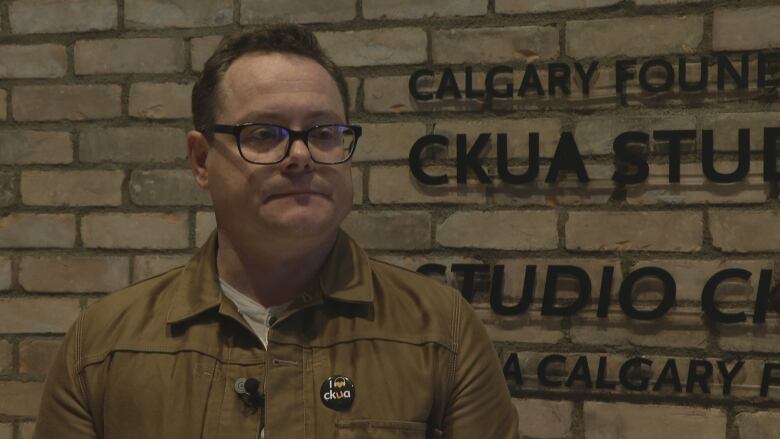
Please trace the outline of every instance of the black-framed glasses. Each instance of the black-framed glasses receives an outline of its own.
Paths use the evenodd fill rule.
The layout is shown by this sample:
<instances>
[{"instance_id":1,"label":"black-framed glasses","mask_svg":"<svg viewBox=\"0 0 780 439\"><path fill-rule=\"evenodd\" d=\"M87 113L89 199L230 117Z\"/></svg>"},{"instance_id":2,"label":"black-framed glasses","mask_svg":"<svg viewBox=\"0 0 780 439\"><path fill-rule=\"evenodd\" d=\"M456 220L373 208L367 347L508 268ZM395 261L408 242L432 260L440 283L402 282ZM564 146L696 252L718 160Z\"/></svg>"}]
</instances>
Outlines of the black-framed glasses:
<instances>
[{"instance_id":1,"label":"black-framed glasses","mask_svg":"<svg viewBox=\"0 0 780 439\"><path fill-rule=\"evenodd\" d=\"M240 155L248 162L258 164L275 164L281 162L288 156L292 143L298 139L302 140L307 147L313 161L322 164L338 164L348 161L354 152L358 139L362 133L362 129L359 125L336 124L317 125L302 131L293 130L289 128L277 125L264 123L246 123L237 125L225 125L215 124L212 128L212 132L231 134L235 136Z\"/></svg>"}]
</instances>

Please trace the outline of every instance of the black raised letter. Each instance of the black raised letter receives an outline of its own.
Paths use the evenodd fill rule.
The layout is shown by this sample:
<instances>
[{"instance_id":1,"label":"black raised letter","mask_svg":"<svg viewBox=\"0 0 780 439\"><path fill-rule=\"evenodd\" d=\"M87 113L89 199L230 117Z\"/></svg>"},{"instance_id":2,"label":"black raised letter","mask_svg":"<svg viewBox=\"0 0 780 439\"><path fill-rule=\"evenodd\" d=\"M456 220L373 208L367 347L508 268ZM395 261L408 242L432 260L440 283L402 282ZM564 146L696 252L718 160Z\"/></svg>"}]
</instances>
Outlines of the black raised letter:
<instances>
[{"instance_id":1,"label":"black raised letter","mask_svg":"<svg viewBox=\"0 0 780 439\"><path fill-rule=\"evenodd\" d=\"M539 381L543 386L554 387L559 387L564 383L561 381L554 381L550 380L547 376L547 367L550 363L554 362L565 363L565 357L557 354L553 354L545 357L541 360L537 368L537 376Z\"/></svg>"},{"instance_id":2,"label":"black raised letter","mask_svg":"<svg viewBox=\"0 0 780 439\"><path fill-rule=\"evenodd\" d=\"M423 93L419 91L418 86L418 82L420 78L424 76L433 77L433 71L428 69L421 69L415 71L410 77L408 85L410 94L415 100L424 101L432 100L434 96L430 93Z\"/></svg>"},{"instance_id":3,"label":"black raised letter","mask_svg":"<svg viewBox=\"0 0 780 439\"><path fill-rule=\"evenodd\" d=\"M413 176L419 181L424 184L431 185L439 185L448 183L448 175L433 176L427 173L423 170L421 154L426 147L436 144L448 146L448 138L444 136L431 134L422 137L416 141L410 150L409 161L409 165Z\"/></svg>"},{"instance_id":4,"label":"black raised letter","mask_svg":"<svg viewBox=\"0 0 780 439\"><path fill-rule=\"evenodd\" d=\"M530 305L533 297L535 283L536 265L531 265L526 266L523 286L522 296L520 300L517 304L510 306L503 305L504 275L504 265L495 265L493 269L493 275L491 285L491 290L490 303L492 311L500 315L519 315L525 312Z\"/></svg>"},{"instance_id":5,"label":"black raised letter","mask_svg":"<svg viewBox=\"0 0 780 439\"><path fill-rule=\"evenodd\" d=\"M587 273L580 267L568 265L549 265L545 282L545 288L541 313L544 316L569 316L574 314L587 304L591 297L591 282ZM575 277L578 281L579 286L578 297L576 301L568 305L560 307L555 306L557 288L556 287L558 277L563 274Z\"/></svg>"},{"instance_id":6,"label":"black raised letter","mask_svg":"<svg viewBox=\"0 0 780 439\"><path fill-rule=\"evenodd\" d=\"M589 178L574 138L571 132L562 132L560 139L558 144L547 175L545 179L545 183L555 183L558 179L558 173L562 170L576 171L579 182L588 182Z\"/></svg>"},{"instance_id":7,"label":"black raised letter","mask_svg":"<svg viewBox=\"0 0 780 439\"><path fill-rule=\"evenodd\" d=\"M617 159L626 163L634 165L637 169L635 173L627 175L620 173L617 168L612 177L613 180L622 184L637 184L645 181L649 174L649 165L642 157L631 152L628 147L628 143L642 143L646 147L649 141L649 134L642 132L625 132L617 136L613 144L613 149Z\"/></svg>"},{"instance_id":8,"label":"black raised letter","mask_svg":"<svg viewBox=\"0 0 780 439\"><path fill-rule=\"evenodd\" d=\"M723 270L718 272L709 279L702 290L701 303L702 309L705 314L715 322L724 323L734 323L746 321L746 316L744 312L736 313L724 313L717 308L714 298L717 287L723 280L730 278L739 278L747 281L751 276L750 272L743 269L733 268Z\"/></svg>"},{"instance_id":9,"label":"black raised letter","mask_svg":"<svg viewBox=\"0 0 780 439\"><path fill-rule=\"evenodd\" d=\"M529 135L529 158L528 167L525 173L521 174L512 174L509 170L509 164L507 134L503 133L497 134L497 158L498 174L501 181L510 184L524 184L532 181L538 176L539 168L539 133L530 132Z\"/></svg>"},{"instance_id":10,"label":"black raised letter","mask_svg":"<svg viewBox=\"0 0 780 439\"><path fill-rule=\"evenodd\" d=\"M619 298L620 305L625 314L632 319L643 320L651 320L662 317L675 303L676 295L676 285L672 276L666 270L656 267L644 267L636 270L631 273L625 278L620 287ZM632 298L632 292L634 284L640 279L646 276L654 276L660 279L664 286L663 297L661 303L653 310L646 311L637 309L633 307Z\"/></svg>"},{"instance_id":11,"label":"black raised letter","mask_svg":"<svg viewBox=\"0 0 780 439\"><path fill-rule=\"evenodd\" d=\"M703 130L702 135L702 166L703 172L708 180L718 183L730 183L739 181L747 176L750 168L750 129L738 129L738 136L739 141L738 152L738 160L737 169L731 173L725 174L716 171L714 167L714 153L713 134L712 130Z\"/></svg>"}]
</instances>

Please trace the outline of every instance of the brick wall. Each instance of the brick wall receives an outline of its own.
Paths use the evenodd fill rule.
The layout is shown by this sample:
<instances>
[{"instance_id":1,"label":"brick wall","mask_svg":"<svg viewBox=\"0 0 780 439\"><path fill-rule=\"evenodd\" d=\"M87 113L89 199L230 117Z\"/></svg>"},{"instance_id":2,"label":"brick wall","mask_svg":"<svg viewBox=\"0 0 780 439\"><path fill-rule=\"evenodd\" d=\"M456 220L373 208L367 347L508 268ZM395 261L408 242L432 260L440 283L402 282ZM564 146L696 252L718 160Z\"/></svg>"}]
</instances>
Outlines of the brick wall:
<instances>
[{"instance_id":1,"label":"brick wall","mask_svg":"<svg viewBox=\"0 0 780 439\"><path fill-rule=\"evenodd\" d=\"M709 276L722 268L743 268L754 274L748 282L730 282L719 295L721 309L752 314L760 269L779 270L778 185L761 180L762 127L780 126L778 88L758 88L753 74L748 89L686 93L676 86L667 93L647 94L630 80L625 97L616 96L611 66L617 59L662 57L673 63L683 54L695 64L702 56L750 54L753 68L756 54L780 49L780 4L773 0L549 0L348 0L283 2L267 0L1 0L0 5L0 439L30 439L42 383L61 336L82 309L106 293L185 262L215 226L207 195L195 186L185 161L184 133L189 127L189 93L197 72L223 35L269 20L290 20L309 24L333 58L346 69L352 94L353 120L364 125L365 132L354 161L355 209L344 225L373 255L413 269L432 262L446 266L445 280L460 288L465 281L452 264L481 264L488 269L476 274L473 306L486 323L503 361L516 355L523 372L523 386L510 381L524 436L535 438L696 437L739 439L779 437L780 388L758 397L763 362L780 362L780 319L771 309L764 324L716 324L702 317L700 291ZM454 146L429 164L452 175L446 186L424 186L410 176L407 159L411 145L425 134L466 135L472 141L481 133L508 133L513 167L525 167L528 132L540 133L541 176L545 175L562 132L572 132L592 178L586 186L567 174L559 183L502 184L454 183ZM513 65L516 85L526 63L535 63L544 79L548 62L571 62L597 60L604 68L586 97L575 82L571 96L528 96L522 99L417 101L408 94L408 77L419 68L434 69L434 88L446 66L463 82L466 65L473 68L477 84L492 65ZM669 184L664 142L651 141L650 178L641 185L615 185L612 141L619 132L679 129L715 129L718 168L734 169L737 128L752 128L751 172L741 182L723 185L707 182L700 168L702 137L682 145L681 182ZM722 395L722 382L713 379L709 395L697 386L690 392L588 388L583 380L554 389L535 380L535 364L550 353L566 356L553 372L565 380L584 356L594 376L600 357L605 357L606 379L615 381L622 362L639 354L654 362L650 372L657 377L669 358L676 359L684 385L690 359L745 363L729 397ZM595 298L603 266L615 267L612 301L607 319L596 318L596 300L572 317L541 316L541 294L546 266L559 264L581 266L593 280ZM645 266L665 267L677 282L677 303L661 320L629 320L617 305L617 284L631 272ZM505 267L504 301L516 302L522 288L524 267L534 264L539 270L535 299L526 313L511 317L496 316L489 308L490 267ZM650 279L636 285L646 308L657 306L659 284ZM488 175L496 176L493 150L485 160ZM570 284L563 283L559 297L571 297Z\"/></svg>"}]
</instances>

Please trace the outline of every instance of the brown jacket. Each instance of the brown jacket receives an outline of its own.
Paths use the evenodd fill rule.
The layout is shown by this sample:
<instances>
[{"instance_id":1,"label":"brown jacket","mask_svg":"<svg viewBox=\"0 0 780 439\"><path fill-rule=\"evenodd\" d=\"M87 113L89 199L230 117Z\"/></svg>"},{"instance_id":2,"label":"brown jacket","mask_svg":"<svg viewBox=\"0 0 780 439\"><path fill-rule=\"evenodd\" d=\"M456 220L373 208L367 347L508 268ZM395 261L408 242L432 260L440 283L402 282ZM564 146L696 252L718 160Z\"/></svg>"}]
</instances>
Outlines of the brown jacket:
<instances>
[{"instance_id":1,"label":"brown jacket","mask_svg":"<svg viewBox=\"0 0 780 439\"><path fill-rule=\"evenodd\" d=\"M451 438L517 439L517 420L496 355L481 323L457 292L423 276L369 258L343 231L317 279L270 327L268 351L219 288L216 273L216 232L185 267L180 267L116 292L89 307L70 328L47 380L35 434L36 439L257 438L263 425L266 439ZM353 405L345 410L329 409L321 399L321 385L333 375L347 376L354 385ZM264 405L257 408L245 403L234 390L237 378L256 378L265 397Z\"/></svg>"}]
</instances>

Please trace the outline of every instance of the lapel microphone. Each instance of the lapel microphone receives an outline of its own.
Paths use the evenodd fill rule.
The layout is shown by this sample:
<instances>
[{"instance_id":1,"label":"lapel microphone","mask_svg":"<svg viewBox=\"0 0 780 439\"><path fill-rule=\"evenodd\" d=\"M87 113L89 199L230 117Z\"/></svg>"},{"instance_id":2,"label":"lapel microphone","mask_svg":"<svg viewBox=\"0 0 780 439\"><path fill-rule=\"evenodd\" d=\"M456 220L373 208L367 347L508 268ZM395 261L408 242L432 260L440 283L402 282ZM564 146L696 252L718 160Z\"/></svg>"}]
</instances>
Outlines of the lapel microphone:
<instances>
[{"instance_id":1,"label":"lapel microphone","mask_svg":"<svg viewBox=\"0 0 780 439\"><path fill-rule=\"evenodd\" d=\"M234 389L242 401L249 407L256 408L264 405L265 397L260 391L260 384L258 380L253 378L240 378L235 381Z\"/></svg>"}]
</instances>

